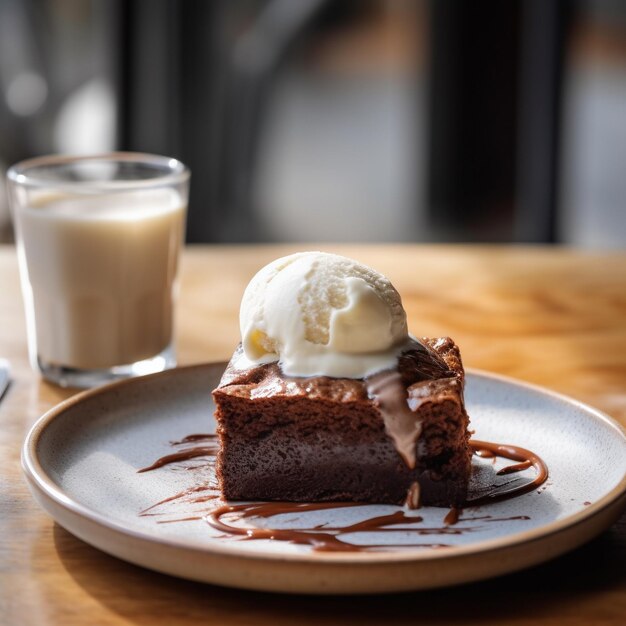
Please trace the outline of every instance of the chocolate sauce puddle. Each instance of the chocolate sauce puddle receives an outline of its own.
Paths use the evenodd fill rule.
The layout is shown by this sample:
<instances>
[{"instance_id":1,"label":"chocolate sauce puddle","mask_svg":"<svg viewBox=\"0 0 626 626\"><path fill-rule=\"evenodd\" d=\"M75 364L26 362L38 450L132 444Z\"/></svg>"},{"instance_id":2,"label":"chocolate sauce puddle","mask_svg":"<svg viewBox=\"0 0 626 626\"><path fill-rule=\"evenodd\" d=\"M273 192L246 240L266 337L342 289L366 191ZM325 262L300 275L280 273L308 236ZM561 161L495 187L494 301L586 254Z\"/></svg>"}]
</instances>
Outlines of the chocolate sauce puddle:
<instances>
[{"instance_id":1,"label":"chocolate sauce puddle","mask_svg":"<svg viewBox=\"0 0 626 626\"><path fill-rule=\"evenodd\" d=\"M450 547L450 544L409 540L405 543L377 543L355 544L345 540L341 536L367 532L382 535L400 532L410 533L410 537L458 535L478 531L481 526L456 526L460 522L499 522L531 519L525 515L506 517L494 517L490 515L463 517L463 508L453 508L448 511L441 527L420 526L424 519L416 515L407 515L403 509L390 514L373 517L343 526L331 526L327 524L298 528L269 528L241 525L247 519L266 519L285 514L299 515L307 512L367 506L361 503L323 502L317 503L257 502L251 503L211 505L208 509L172 519L156 520L160 524L205 520L212 528L221 532L224 537L244 541L266 539L310 546L316 552L355 552L389 550L411 547L434 549ZM523 471L531 467L535 469L535 478L527 482L514 479L498 486L494 491L466 501L463 507L474 507L510 499L529 492L543 484L548 476L547 466L540 457L531 451L514 445L471 440L470 444L475 455L482 458L504 458L517 462L498 471L496 475L506 475ZM157 459L153 464L137 471L146 472L201 457L208 457L208 463L185 468L202 469L208 465L212 467L219 448L216 434L194 434L177 441L171 442L171 446L183 446L200 442L211 442L211 445L192 446ZM173 502L204 504L219 498L219 489L213 481L189 488L162 500L140 512L141 516L160 516L165 514L155 511L160 505ZM408 509L419 502L419 485L415 482L411 487L406 505Z\"/></svg>"},{"instance_id":2,"label":"chocolate sauce puddle","mask_svg":"<svg viewBox=\"0 0 626 626\"><path fill-rule=\"evenodd\" d=\"M503 490L499 489L476 498L467 500L464 506L479 506L507 500L527 493L542 485L548 477L548 468L544 461L533 452L524 448L508 444L501 444L476 440L470 440L469 444L478 456L486 457L486 453L516 461L518 464L504 468L496 474L501 475L522 471L532 466L535 470L536 474L534 479L528 482L520 484L518 483L509 489Z\"/></svg>"}]
</instances>

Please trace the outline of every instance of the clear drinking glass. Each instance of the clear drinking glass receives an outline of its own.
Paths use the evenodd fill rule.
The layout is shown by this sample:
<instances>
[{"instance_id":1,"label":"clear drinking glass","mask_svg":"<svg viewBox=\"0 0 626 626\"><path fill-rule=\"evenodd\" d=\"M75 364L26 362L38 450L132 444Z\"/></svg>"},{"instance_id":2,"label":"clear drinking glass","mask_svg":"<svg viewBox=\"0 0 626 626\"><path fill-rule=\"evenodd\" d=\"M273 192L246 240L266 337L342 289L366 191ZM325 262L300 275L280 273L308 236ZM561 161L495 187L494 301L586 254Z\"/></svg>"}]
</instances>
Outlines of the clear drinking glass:
<instances>
[{"instance_id":1,"label":"clear drinking glass","mask_svg":"<svg viewBox=\"0 0 626 626\"><path fill-rule=\"evenodd\" d=\"M190 171L179 161L166 157L133 153L112 153L104 155L83 157L49 156L23 161L10 168L7 175L10 202L15 228L21 280L26 312L30 359L34 368L39 369L44 377L62 386L90 387L119 378L159 371L175 365L173 334L173 305L179 255L184 235Z\"/></svg>"}]
</instances>

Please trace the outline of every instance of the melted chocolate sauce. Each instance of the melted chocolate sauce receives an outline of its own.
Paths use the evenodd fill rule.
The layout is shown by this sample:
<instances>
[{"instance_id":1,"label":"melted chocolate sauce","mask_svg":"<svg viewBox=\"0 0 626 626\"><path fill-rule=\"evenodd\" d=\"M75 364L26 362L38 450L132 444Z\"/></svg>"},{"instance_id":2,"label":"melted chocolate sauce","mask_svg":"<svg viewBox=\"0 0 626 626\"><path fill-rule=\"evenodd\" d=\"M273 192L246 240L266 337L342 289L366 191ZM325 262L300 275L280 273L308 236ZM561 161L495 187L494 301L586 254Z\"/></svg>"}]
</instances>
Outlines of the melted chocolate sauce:
<instances>
[{"instance_id":1,"label":"melted chocolate sauce","mask_svg":"<svg viewBox=\"0 0 626 626\"><path fill-rule=\"evenodd\" d=\"M407 392L402 382L402 378L399 372L394 370L386 370L367 379L366 379L368 393L379 410L383 417L386 431L393 441L398 452L411 470L416 466L416 443L422 431L422 422L416 418L415 414L409 407L407 401Z\"/></svg>"},{"instance_id":2,"label":"melted chocolate sauce","mask_svg":"<svg viewBox=\"0 0 626 626\"><path fill-rule=\"evenodd\" d=\"M138 470L139 473L155 470L162 467L178 463L173 469L197 470L201 469L208 470L208 475L213 475L214 461L219 448L216 434L208 434L204 433L189 435L178 441L173 441L169 444L175 447L197 442L212 442L213 445L197 446L189 447L172 454L166 455L156 460L152 465ZM171 502L183 502L187 504L202 504L220 497L219 488L214 478L202 484L193 486L161 500L140 512L139 516L151 516L158 517L166 514L161 511L154 509ZM194 519L201 519L203 515L170 520L160 520L156 523L168 523L176 521L188 521ZM183 462L200 457L208 457L207 463L187 465Z\"/></svg>"},{"instance_id":3,"label":"melted chocolate sauce","mask_svg":"<svg viewBox=\"0 0 626 626\"><path fill-rule=\"evenodd\" d=\"M154 504L140 512L139 516L144 516L159 515L159 513L151 513L155 508L169 502L184 499L185 502L192 503L202 503L210 500L219 498L219 490L217 485L212 485L201 485L192 487L166 498ZM193 494L204 493L207 492L212 492L210 494L199 496Z\"/></svg>"},{"instance_id":4,"label":"melted chocolate sauce","mask_svg":"<svg viewBox=\"0 0 626 626\"><path fill-rule=\"evenodd\" d=\"M194 443L200 441L217 441L217 434L211 433L201 433L197 434L192 434L185 437L179 441L170 442L172 446L179 445L184 445L190 443Z\"/></svg>"},{"instance_id":5,"label":"melted chocolate sauce","mask_svg":"<svg viewBox=\"0 0 626 626\"><path fill-rule=\"evenodd\" d=\"M460 529L413 527L424 520L420 517L407 515L402 511L366 519L346 526L334 527L323 525L294 529L243 527L226 523L222 518L234 514L236 520L251 518L270 518L276 515L288 513L298 513L345 507L358 507L364 505L357 503L283 503L278 502L229 505L223 505L212 511L205 519L214 528L230 536L239 536L241 540L270 539L311 546L315 551L365 551L373 549L400 547L447 547L446 544L418 543L394 544L354 544L340 539L338 535L366 532L396 532L409 529L413 534L424 535L460 534L464 532L471 532L471 528Z\"/></svg>"},{"instance_id":6,"label":"melted chocolate sauce","mask_svg":"<svg viewBox=\"0 0 626 626\"><path fill-rule=\"evenodd\" d=\"M494 517L490 515L467 517L459 517L463 514L463 509L457 509L456 507L452 507L445 516L443 524L448 526L457 524L459 522L477 521L490 522L496 522L520 520L531 520L530 516L522 515L507 517Z\"/></svg>"},{"instance_id":7,"label":"melted chocolate sauce","mask_svg":"<svg viewBox=\"0 0 626 626\"><path fill-rule=\"evenodd\" d=\"M210 446L198 446L200 447L195 447L161 457L150 466L137 470L138 473L141 473L157 469L165 465L190 459L202 456L215 456L217 453L217 448Z\"/></svg>"},{"instance_id":8,"label":"melted chocolate sauce","mask_svg":"<svg viewBox=\"0 0 626 626\"><path fill-rule=\"evenodd\" d=\"M264 502L262 503L224 504L211 509L206 515L196 514L174 519L158 520L157 523L167 523L204 520L213 528L222 532L225 538L237 537L241 540L269 539L310 546L316 551L354 552L376 550L386 550L405 547L444 548L450 544L413 542L394 544L378 543L352 544L339 536L365 532L384 533L404 531L418 536L439 535L457 535L476 531L478 527L456 526L459 522L499 522L517 520L529 520L529 516L495 517L488 515L462 518L463 509L453 508L448 511L441 527L418 526L424 518L408 514L401 510L389 514L370 518L344 526L321 525L294 529L260 528L252 526L242 526L237 523L250 518L267 519L283 514L297 515L308 512L351 507L363 507L363 503L340 503L334 502L304 503ZM470 444L476 456L484 458L506 458L517 462L496 473L502 475L519 472L534 466L537 476L531 481L519 484L517 479L498 486L494 491L466 501L465 506L473 507L509 499L531 491L544 483L548 475L547 467L540 457L526 449L511 445L472 440ZM193 434L171 444L176 446L203 441L213 441L213 446L194 446L160 458L151 465L138 471L143 472L207 455L212 466L218 449L216 435ZM210 483L189 488L165 499L142 511L141 516L159 516L153 509L168 502L204 503L219 498L218 486ZM405 506L411 509L419 507L419 483L414 482L409 489ZM233 524L223 520L227 516L234 517ZM204 468L206 465L198 465L193 468ZM501 487L516 485L507 489Z\"/></svg>"},{"instance_id":9,"label":"melted chocolate sauce","mask_svg":"<svg viewBox=\"0 0 626 626\"><path fill-rule=\"evenodd\" d=\"M454 525L458 523L460 514L462 513L462 509L459 509L453 506L446 515L443 522L445 526L449 526Z\"/></svg>"},{"instance_id":10,"label":"melted chocolate sauce","mask_svg":"<svg viewBox=\"0 0 626 626\"><path fill-rule=\"evenodd\" d=\"M284 513L291 513L332 508L337 505L323 503L306 505L275 503L256 504L224 505L215 509L206 518L207 522L214 528L221 531L230 536L240 536L243 540L270 539L308 545L319 551L358 551L359 547L338 539L332 532L310 529L299 530L244 527L238 527L226 523L220 518L231 513L237 513L240 520L252 517L270 517Z\"/></svg>"},{"instance_id":11,"label":"melted chocolate sauce","mask_svg":"<svg viewBox=\"0 0 626 626\"><path fill-rule=\"evenodd\" d=\"M415 481L409 487L405 501L405 507L409 509L418 509L420 505L421 490L419 482Z\"/></svg>"},{"instance_id":12,"label":"melted chocolate sauce","mask_svg":"<svg viewBox=\"0 0 626 626\"><path fill-rule=\"evenodd\" d=\"M413 469L417 464L416 449L416 443L422 433L422 421L416 418L415 407L410 407L408 403L407 388L399 369L392 369L382 371L364 379L368 395L380 412L383 418L385 429L408 468ZM418 380L436 380L448 378L453 375L446 367L438 356L431 351L427 346L416 340L411 340L407 350L400 358L414 362L414 370L420 374Z\"/></svg>"},{"instance_id":13,"label":"melted chocolate sauce","mask_svg":"<svg viewBox=\"0 0 626 626\"><path fill-rule=\"evenodd\" d=\"M532 466L536 472L535 478L527 483L523 483L506 490L497 489L484 495L466 501L466 506L479 506L509 499L529 492L543 484L548 476L548 469L544 461L537 455L531 451L524 448L508 444L501 444L476 440L470 440L469 444L477 455L485 457L485 452L519 462L519 464L502 469L498 474L507 474L513 472L517 472Z\"/></svg>"},{"instance_id":14,"label":"melted chocolate sauce","mask_svg":"<svg viewBox=\"0 0 626 626\"><path fill-rule=\"evenodd\" d=\"M156 460L152 465L138 470L138 473L150 471L157 469L165 465L183 461L202 456L215 457L219 449L219 445L216 434L193 434L185 437L179 441L170 442L170 445L175 446L183 445L200 441L211 442L212 445L191 447L172 454L166 455Z\"/></svg>"},{"instance_id":15,"label":"melted chocolate sauce","mask_svg":"<svg viewBox=\"0 0 626 626\"><path fill-rule=\"evenodd\" d=\"M496 475L504 475L521 471L529 468L533 465L530 460L526 460L521 463L505 467L498 471Z\"/></svg>"},{"instance_id":16,"label":"melted chocolate sauce","mask_svg":"<svg viewBox=\"0 0 626 626\"><path fill-rule=\"evenodd\" d=\"M203 516L199 515L197 516L191 516L183 518L172 519L164 520L159 520L155 523L161 524L165 524L182 522L191 521L195 521L203 519Z\"/></svg>"}]
</instances>

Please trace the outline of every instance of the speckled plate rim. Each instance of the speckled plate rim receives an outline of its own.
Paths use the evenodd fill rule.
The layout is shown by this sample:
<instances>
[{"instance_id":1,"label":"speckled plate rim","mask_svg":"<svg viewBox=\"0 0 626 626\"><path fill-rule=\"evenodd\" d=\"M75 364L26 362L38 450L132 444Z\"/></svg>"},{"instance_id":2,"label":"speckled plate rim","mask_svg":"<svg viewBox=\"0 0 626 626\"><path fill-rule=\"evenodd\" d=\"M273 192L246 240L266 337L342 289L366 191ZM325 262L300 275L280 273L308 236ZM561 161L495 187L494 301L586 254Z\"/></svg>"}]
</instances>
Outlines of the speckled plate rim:
<instances>
[{"instance_id":1,"label":"speckled plate rim","mask_svg":"<svg viewBox=\"0 0 626 626\"><path fill-rule=\"evenodd\" d=\"M626 474L616 486L588 507L557 521L521 533L439 551L410 550L382 553L280 553L269 551L243 552L233 545L213 541L203 544L172 538L165 538L130 529L74 500L52 479L38 458L37 448L42 435L54 420L62 419L66 411L88 399L120 391L126 386L149 385L170 376L185 376L186 372L224 369L226 362L213 362L182 367L136 378L123 380L76 394L47 411L32 427L25 439L21 458L24 474L36 500L64 528L99 549L139 565L190 579L253 589L306 593L358 593L385 592L434 587L480 579L520 569L546 561L581 545L608 528L626 507ZM469 575L462 573L425 580L393 584L367 585L341 584L332 589L323 584L300 585L296 584L278 588L272 581L256 583L221 580L226 576L189 573L150 562L151 558L122 553L90 537L91 531L78 530L74 521L79 518L89 523L92 528L102 528L111 537L116 536L127 549L129 540L184 552L217 557L220 564L231 558L249 565L263 563L302 565L334 570L353 567L360 572L375 565L382 566L416 565L424 562L446 564L446 570L452 570L456 561L465 568L469 559L486 558L487 571ZM586 404L543 387L498 374L467 368L467 375L493 380L544 396L583 411L589 419L604 422L623 443L626 452L626 430L608 415ZM558 542L554 540L556 535L563 535ZM532 543L535 550L527 550Z\"/></svg>"}]
</instances>

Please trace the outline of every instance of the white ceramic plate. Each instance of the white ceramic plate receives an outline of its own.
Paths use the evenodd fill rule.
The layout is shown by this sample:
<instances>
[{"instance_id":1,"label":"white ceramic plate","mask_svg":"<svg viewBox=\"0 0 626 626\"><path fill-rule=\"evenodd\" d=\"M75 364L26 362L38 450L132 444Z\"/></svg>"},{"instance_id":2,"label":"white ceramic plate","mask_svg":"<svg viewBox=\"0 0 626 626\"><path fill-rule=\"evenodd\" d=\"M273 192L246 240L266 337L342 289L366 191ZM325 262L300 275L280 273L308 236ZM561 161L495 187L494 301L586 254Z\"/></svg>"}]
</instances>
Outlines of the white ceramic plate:
<instances>
[{"instance_id":1,"label":"white ceramic plate","mask_svg":"<svg viewBox=\"0 0 626 626\"><path fill-rule=\"evenodd\" d=\"M486 373L469 372L465 400L477 439L519 445L538 453L549 466L550 478L540 489L511 500L465 510L463 518L483 518L460 522L454 527L464 530L457 535L416 536L409 531L385 532L382 541L408 545L388 551L327 553L280 541L244 541L221 537L202 518L167 524L168 520L201 516L213 502L192 503L188 497L167 502L150 511L156 515L140 516L141 511L161 500L209 480L207 468L184 471L185 467L201 465L201 459L170 465L151 472L136 473L160 457L173 452L171 442L192 434L213 431L211 390L216 386L225 364L218 363L178 369L121 382L76 395L45 414L30 431L23 448L23 468L35 498L54 519L75 536L112 555L152 569L193 580L251 589L305 593L370 593L429 588L477 580L516 570L553 558L591 539L614 522L626 504L626 436L620 426L597 410L546 390ZM390 506L370 506L309 513L306 522L336 526L399 510ZM446 509L425 507L416 512L424 518L423 527L442 528ZM291 516L272 519L272 527L294 528L305 520ZM344 537L353 543L380 542L382 538L360 533ZM449 547L437 549L413 545L422 540L425 545L440 541ZM491 461L484 461L483 472L491 472ZM247 520L246 524L267 524L267 520ZM520 474L532 477L532 469Z\"/></svg>"}]
</instances>

